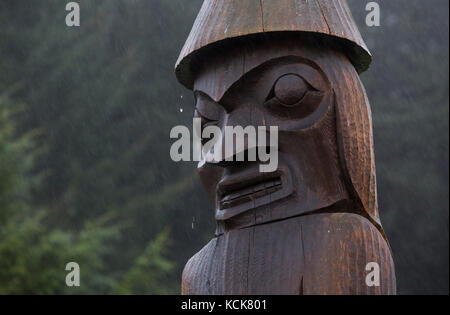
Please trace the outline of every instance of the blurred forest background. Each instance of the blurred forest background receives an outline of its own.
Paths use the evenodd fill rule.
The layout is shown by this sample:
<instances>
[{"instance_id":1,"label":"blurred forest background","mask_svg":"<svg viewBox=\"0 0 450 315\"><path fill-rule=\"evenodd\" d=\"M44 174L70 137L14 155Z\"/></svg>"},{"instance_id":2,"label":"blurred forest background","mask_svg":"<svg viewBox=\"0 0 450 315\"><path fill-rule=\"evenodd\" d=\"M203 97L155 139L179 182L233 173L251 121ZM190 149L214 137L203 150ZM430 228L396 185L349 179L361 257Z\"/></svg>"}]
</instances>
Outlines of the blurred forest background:
<instances>
[{"instance_id":1,"label":"blurred forest background","mask_svg":"<svg viewBox=\"0 0 450 315\"><path fill-rule=\"evenodd\" d=\"M173 126L192 123L193 101L191 94L177 83L173 74L173 66L201 5L202 0L81 0L81 27L71 29L65 25L65 0L1 0L0 5L0 294L179 294L183 264L210 239L214 231L213 215L196 175L194 163L173 163L168 155L171 144L169 133ZM365 24L365 1L349 0L351 8L362 33L374 55L374 64L362 77L373 106L381 217L395 254L399 291L403 294L448 294L448 252L449 98L448 92L449 30L449 0L378 0L382 10L381 27L368 28ZM65 264L73 260L81 265L81 288L65 287Z\"/></svg>"}]
</instances>

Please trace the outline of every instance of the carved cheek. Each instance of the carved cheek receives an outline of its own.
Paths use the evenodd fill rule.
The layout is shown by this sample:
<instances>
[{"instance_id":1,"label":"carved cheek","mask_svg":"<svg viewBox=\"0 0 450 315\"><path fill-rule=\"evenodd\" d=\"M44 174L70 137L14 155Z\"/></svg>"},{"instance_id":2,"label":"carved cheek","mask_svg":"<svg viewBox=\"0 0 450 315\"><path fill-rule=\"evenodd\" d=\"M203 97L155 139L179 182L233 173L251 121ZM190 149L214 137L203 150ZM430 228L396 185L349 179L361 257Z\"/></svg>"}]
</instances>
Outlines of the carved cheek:
<instances>
[{"instance_id":1,"label":"carved cheek","mask_svg":"<svg viewBox=\"0 0 450 315\"><path fill-rule=\"evenodd\" d=\"M338 195L345 190L342 180L342 173L338 155L336 117L333 104L328 110L324 117L311 127L306 129L285 131L281 131L279 137L279 148L280 152L290 163L297 173L301 174L301 179L309 189L318 192L326 192Z\"/></svg>"}]
</instances>

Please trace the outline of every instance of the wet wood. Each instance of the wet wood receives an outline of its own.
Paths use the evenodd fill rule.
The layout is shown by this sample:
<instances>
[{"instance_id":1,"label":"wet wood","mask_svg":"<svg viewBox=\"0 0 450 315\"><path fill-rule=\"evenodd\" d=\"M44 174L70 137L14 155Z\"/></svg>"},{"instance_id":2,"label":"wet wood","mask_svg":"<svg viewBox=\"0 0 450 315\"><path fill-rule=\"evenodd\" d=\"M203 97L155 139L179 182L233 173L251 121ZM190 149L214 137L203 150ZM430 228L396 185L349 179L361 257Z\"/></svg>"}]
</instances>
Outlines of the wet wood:
<instances>
[{"instance_id":1,"label":"wet wood","mask_svg":"<svg viewBox=\"0 0 450 315\"><path fill-rule=\"evenodd\" d=\"M337 45L329 38L311 36L304 32L267 32L263 37L243 37L215 44L202 54L201 59L195 61L195 79L192 85L197 97L197 114L199 118L222 129L228 126L278 126L278 169L272 173L259 173L258 161L227 161L224 155L218 163L206 163L199 165L199 174L212 205L217 225L216 237L187 263L183 275L182 294L260 295L273 294L306 295L353 294L396 294L395 268L388 240L381 224L377 198L375 158L370 104L354 63L350 58L347 47ZM347 7L339 1L296 1L278 0L288 7L286 27L296 28L300 27L294 16L306 14L303 29L339 29L329 21L338 21L356 37L357 30L353 24L346 23L351 17ZM366 266L375 262L380 268L380 283L376 286L368 286ZM265 28L276 28L276 17L283 13L281 7L261 16ZM223 1L221 8L235 12L237 1ZM259 3L263 9L270 8L268 0L258 1L243 1L249 6ZM212 11L215 2L206 1L201 14ZM233 156L250 151L246 142L244 147L233 151ZM227 18L209 16L209 24ZM318 10L322 13L313 20L307 20L313 13ZM208 36L216 36L217 30L213 26ZM238 22L244 17L238 14L232 18ZM235 33L243 32L240 28L231 29Z\"/></svg>"},{"instance_id":2,"label":"wet wood","mask_svg":"<svg viewBox=\"0 0 450 315\"><path fill-rule=\"evenodd\" d=\"M344 47L350 59L359 72L363 72L369 67L371 60L371 55L358 30L345 0L249 0L205 0L186 43L182 50L176 65L176 74L180 82L189 88L192 88L194 77L191 60L196 58L201 50L215 43L244 36L274 32L305 32L331 36Z\"/></svg>"},{"instance_id":3,"label":"wet wood","mask_svg":"<svg viewBox=\"0 0 450 315\"><path fill-rule=\"evenodd\" d=\"M372 224L360 216L352 214L318 214L229 232L214 239L189 261L183 274L183 294L188 295L345 295L351 294L366 295L395 294L396 290L394 265L388 244ZM381 270L380 286L369 287L366 283L367 272L365 268L368 262L377 262Z\"/></svg>"}]
</instances>

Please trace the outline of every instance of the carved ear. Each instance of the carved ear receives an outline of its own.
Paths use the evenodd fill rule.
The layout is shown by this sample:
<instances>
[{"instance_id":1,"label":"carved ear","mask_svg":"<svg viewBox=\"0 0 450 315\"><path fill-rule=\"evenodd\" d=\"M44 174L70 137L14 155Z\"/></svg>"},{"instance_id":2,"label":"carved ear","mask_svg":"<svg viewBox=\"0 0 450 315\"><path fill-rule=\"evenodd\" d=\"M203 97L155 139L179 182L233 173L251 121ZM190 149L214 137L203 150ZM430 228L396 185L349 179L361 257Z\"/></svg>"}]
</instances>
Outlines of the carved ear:
<instances>
[{"instance_id":1,"label":"carved ear","mask_svg":"<svg viewBox=\"0 0 450 315\"><path fill-rule=\"evenodd\" d=\"M342 166L347 177L348 186L353 198L361 208L360 210L368 214L375 222L381 226L378 209L376 175L371 108L364 88L357 73L350 63L340 63L341 70L335 70L340 72L334 83L336 98L337 127L339 148Z\"/></svg>"}]
</instances>

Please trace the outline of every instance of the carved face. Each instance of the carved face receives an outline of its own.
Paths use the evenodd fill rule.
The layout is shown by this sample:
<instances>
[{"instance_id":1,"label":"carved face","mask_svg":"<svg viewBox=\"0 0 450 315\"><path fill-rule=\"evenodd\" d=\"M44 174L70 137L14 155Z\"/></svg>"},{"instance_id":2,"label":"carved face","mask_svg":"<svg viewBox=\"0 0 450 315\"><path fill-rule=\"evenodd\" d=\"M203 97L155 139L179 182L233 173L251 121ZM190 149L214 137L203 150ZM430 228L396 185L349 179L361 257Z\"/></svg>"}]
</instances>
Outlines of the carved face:
<instances>
[{"instance_id":1,"label":"carved face","mask_svg":"<svg viewBox=\"0 0 450 315\"><path fill-rule=\"evenodd\" d=\"M343 171L342 156L339 151L337 110L340 101L352 103L355 99L338 99L335 92L336 71L341 63L353 67L344 55L329 49L319 49L280 40L271 50L265 45L254 44L250 47L237 46L226 54L205 59L205 63L195 82L196 116L202 119L202 127L214 125L223 129L227 126L240 127L279 126L278 154L279 160L278 169L272 173L260 173L259 162L224 162L219 164L199 163L200 176L215 209L216 220L224 223L227 228L250 226L328 208L342 201L351 199L346 184L347 174Z\"/></svg>"}]
</instances>

